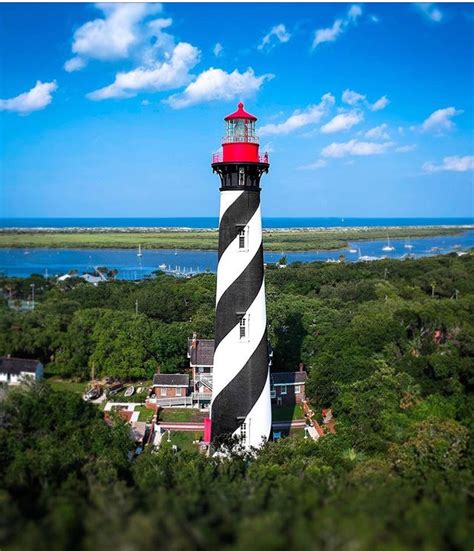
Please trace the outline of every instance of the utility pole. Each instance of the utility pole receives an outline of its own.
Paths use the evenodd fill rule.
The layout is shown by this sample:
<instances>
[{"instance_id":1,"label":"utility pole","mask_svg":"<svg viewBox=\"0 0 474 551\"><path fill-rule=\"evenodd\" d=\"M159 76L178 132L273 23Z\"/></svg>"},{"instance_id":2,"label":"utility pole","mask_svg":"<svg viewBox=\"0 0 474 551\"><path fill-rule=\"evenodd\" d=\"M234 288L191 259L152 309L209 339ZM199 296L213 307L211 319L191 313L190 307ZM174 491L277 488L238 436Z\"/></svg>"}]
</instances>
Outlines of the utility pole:
<instances>
[{"instance_id":1,"label":"utility pole","mask_svg":"<svg viewBox=\"0 0 474 551\"><path fill-rule=\"evenodd\" d=\"M136 300L135 303L135 313L137 317L139 312L138 309L138 300Z\"/></svg>"}]
</instances>

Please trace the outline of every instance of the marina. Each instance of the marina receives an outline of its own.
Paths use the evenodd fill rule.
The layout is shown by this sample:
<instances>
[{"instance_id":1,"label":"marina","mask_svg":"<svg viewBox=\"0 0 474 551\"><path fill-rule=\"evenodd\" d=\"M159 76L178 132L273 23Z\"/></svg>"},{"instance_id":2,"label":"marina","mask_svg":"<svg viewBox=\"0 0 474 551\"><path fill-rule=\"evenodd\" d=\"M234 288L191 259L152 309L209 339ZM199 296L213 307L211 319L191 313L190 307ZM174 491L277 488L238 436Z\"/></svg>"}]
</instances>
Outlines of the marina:
<instances>
[{"instance_id":1,"label":"marina","mask_svg":"<svg viewBox=\"0 0 474 551\"><path fill-rule=\"evenodd\" d=\"M136 249L86 249L10 248L0 249L0 272L6 276L19 277L26 277L32 274L40 274L47 277L58 277L74 270L79 274L92 273L99 267L118 270L117 279L124 280L140 280L150 276L155 272L160 271L181 277L186 277L205 272L215 272L217 267L217 252L208 250L150 249L141 248L141 256L137 256L138 244ZM343 256L346 262L377 260L384 257L397 259L416 258L452 253L461 254L474 246L474 230L468 230L459 235L404 239L390 239L390 246L394 250L383 250L388 240L363 240L350 242L348 248L326 251L264 252L264 261L268 264L275 264L284 256L288 264L299 262L329 261L336 262Z\"/></svg>"}]
</instances>

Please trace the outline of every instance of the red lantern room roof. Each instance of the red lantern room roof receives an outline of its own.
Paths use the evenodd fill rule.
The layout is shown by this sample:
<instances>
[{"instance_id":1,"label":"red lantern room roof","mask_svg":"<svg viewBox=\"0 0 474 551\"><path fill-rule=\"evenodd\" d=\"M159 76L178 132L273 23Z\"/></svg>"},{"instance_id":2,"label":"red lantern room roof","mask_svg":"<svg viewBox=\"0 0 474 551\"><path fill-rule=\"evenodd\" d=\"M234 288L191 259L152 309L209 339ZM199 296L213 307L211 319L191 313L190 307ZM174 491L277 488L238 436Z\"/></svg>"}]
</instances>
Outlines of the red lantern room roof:
<instances>
[{"instance_id":1,"label":"red lantern room roof","mask_svg":"<svg viewBox=\"0 0 474 551\"><path fill-rule=\"evenodd\" d=\"M237 119L247 119L252 121L256 121L257 119L256 117L250 114L244 110L244 105L241 101L238 105L238 110L233 113L227 116L226 116L224 120L227 121Z\"/></svg>"}]
</instances>

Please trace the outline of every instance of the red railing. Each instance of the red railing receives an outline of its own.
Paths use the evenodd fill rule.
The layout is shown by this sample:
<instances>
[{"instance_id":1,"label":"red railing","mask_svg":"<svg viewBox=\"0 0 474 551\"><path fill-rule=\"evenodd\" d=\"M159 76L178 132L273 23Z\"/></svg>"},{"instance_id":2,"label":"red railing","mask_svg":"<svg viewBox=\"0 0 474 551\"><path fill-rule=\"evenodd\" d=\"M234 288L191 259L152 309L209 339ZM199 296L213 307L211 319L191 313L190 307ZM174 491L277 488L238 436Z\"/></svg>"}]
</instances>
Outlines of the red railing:
<instances>
[{"instance_id":1,"label":"red railing","mask_svg":"<svg viewBox=\"0 0 474 551\"><path fill-rule=\"evenodd\" d=\"M217 163L222 163L223 161L223 155L220 151L219 153L214 153L212 156L212 164ZM259 155L259 162L262 163L268 164L269 162L269 158L267 153L266 153L262 155Z\"/></svg>"}]
</instances>

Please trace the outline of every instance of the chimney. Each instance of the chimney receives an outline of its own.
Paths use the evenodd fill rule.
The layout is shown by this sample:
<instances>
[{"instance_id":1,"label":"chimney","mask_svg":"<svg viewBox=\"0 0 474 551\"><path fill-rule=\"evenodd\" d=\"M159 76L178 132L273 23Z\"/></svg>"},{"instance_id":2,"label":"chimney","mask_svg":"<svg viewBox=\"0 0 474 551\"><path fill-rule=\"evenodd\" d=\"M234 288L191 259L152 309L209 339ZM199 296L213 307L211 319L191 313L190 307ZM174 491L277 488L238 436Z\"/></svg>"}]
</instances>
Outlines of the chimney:
<instances>
[{"instance_id":1,"label":"chimney","mask_svg":"<svg viewBox=\"0 0 474 551\"><path fill-rule=\"evenodd\" d=\"M300 362L299 365L299 372L302 373L305 371L305 364L302 362Z\"/></svg>"}]
</instances>

